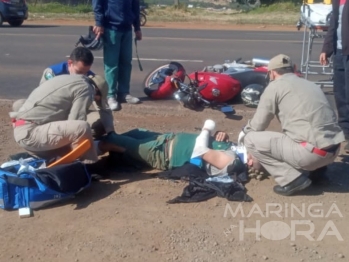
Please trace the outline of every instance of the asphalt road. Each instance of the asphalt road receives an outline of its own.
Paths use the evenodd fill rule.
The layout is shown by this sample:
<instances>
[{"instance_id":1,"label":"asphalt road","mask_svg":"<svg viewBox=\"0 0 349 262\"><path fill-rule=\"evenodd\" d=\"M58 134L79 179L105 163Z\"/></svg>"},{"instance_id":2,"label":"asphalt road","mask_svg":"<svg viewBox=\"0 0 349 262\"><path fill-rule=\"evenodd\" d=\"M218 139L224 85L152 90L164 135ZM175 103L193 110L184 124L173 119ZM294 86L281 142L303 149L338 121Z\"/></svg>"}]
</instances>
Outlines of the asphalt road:
<instances>
[{"instance_id":1,"label":"asphalt road","mask_svg":"<svg viewBox=\"0 0 349 262\"><path fill-rule=\"evenodd\" d=\"M222 63L227 59L233 60L240 57L246 60L256 57L268 59L279 53L288 54L298 66L301 60L303 36L303 30L297 31L296 26L294 31L289 32L241 31L217 30L197 30L150 28L144 27L143 32L143 40L138 43L138 51L143 68L142 72L138 67L135 50L134 55L131 88L131 94L144 98L142 83L147 74L155 68L172 60L181 62L188 72L201 69L205 66ZM25 25L19 28L0 27L0 98L13 99L25 97L38 85L44 68L51 64L64 61L74 47L79 35L86 34L88 28L77 26L41 26ZM91 69L97 73L103 73L102 52L98 50L95 54L95 63ZM313 49L313 60L318 59L322 41L321 39L315 42Z\"/></svg>"}]
</instances>

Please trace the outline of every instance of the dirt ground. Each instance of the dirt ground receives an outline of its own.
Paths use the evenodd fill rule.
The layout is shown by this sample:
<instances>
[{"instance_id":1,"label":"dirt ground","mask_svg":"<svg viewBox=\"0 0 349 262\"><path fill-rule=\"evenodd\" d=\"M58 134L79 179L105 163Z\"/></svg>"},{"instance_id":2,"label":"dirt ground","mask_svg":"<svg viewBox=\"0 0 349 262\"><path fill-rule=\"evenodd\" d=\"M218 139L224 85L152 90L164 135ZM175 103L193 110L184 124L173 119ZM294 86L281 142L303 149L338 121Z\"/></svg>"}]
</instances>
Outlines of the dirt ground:
<instances>
[{"instance_id":1,"label":"dirt ground","mask_svg":"<svg viewBox=\"0 0 349 262\"><path fill-rule=\"evenodd\" d=\"M177 183L156 178L157 171L133 172L117 168L112 170L109 178L92 184L90 188L80 193L75 199L45 209L34 211L33 217L20 219L16 210L12 212L0 210L0 218L3 225L0 229L0 261L141 261L287 261L291 262L312 261L348 261L349 256L348 197L348 157L341 154L330 168L330 174L333 181L328 187L313 186L301 195L290 197L282 197L273 193L272 188L274 184L273 179L252 180L247 184L248 194L255 200L250 203L230 202L225 199L217 197L200 203L169 204L165 202L180 195L186 183L181 181ZM219 129L228 132L232 141L236 141L239 132L253 114L253 110L237 105L237 119L227 119L217 111L192 112L179 106L169 107L165 103L145 102L139 105L124 105L122 111L114 112L116 131L122 132L138 127L159 131L178 131L197 132L194 127L200 127L206 118L214 119ZM14 142L8 114L12 102L3 100L0 104L0 162L5 162L9 154L22 151ZM277 122L272 122L271 130L278 130ZM243 212L234 213L240 205ZM307 237L300 234L309 230ZM249 228L256 233L245 232ZM272 212L276 210L282 210L277 214Z\"/></svg>"},{"instance_id":2,"label":"dirt ground","mask_svg":"<svg viewBox=\"0 0 349 262\"><path fill-rule=\"evenodd\" d=\"M255 200L250 203L230 202L225 199L217 197L204 202L188 204L167 204L166 201L180 195L186 183L181 181L177 183L156 178L157 171L129 171L119 168L111 169L109 178L92 184L90 188L82 192L74 199L45 209L34 211L33 217L20 219L16 210L12 212L0 210L0 218L3 225L0 230L0 261L64 261L68 262L87 261L244 261L304 262L309 261L348 261L349 228L348 224L349 208L347 204L349 187L348 170L349 157L342 153L329 168L329 173L333 182L328 186L313 186L300 195L289 197L282 197L273 193L272 188L275 184L272 179L252 180L246 185L249 195ZM219 129L228 132L232 141L236 141L239 132L253 114L253 110L237 105L237 119L227 119L216 111L192 112L179 106L169 107L163 102L145 102L140 105L123 105L123 110L114 113L116 131L122 132L139 127L161 132L172 131L197 132L194 127L201 127L205 119L210 118L214 119ZM0 163L5 162L10 154L22 151L13 140L12 129L8 115L12 101L0 100ZM254 25L228 25L173 23L149 23L146 27L152 27L243 30L294 30L295 27ZM38 20L25 22L26 24L89 25L91 21ZM271 125L270 130L280 130L275 120ZM244 211L234 214L239 207ZM272 213L278 210L282 212Z\"/></svg>"}]
</instances>

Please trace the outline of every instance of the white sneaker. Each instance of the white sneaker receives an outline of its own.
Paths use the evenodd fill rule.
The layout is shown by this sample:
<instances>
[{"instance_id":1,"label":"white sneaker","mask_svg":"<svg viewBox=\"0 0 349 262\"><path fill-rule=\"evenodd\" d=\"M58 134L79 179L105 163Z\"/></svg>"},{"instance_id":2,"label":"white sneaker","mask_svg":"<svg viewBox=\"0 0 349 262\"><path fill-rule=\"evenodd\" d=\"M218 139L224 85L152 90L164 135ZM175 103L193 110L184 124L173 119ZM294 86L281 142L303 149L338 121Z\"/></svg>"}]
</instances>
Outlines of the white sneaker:
<instances>
[{"instance_id":1,"label":"white sneaker","mask_svg":"<svg viewBox=\"0 0 349 262\"><path fill-rule=\"evenodd\" d=\"M125 96L125 99L127 103L132 104L136 104L140 102L140 101L141 100L136 97L132 96L128 94L128 95Z\"/></svg>"},{"instance_id":2,"label":"white sneaker","mask_svg":"<svg viewBox=\"0 0 349 262\"><path fill-rule=\"evenodd\" d=\"M119 104L117 100L116 101L115 97L109 97L107 101L108 101L108 104L111 110L114 111L121 109L119 108Z\"/></svg>"}]
</instances>

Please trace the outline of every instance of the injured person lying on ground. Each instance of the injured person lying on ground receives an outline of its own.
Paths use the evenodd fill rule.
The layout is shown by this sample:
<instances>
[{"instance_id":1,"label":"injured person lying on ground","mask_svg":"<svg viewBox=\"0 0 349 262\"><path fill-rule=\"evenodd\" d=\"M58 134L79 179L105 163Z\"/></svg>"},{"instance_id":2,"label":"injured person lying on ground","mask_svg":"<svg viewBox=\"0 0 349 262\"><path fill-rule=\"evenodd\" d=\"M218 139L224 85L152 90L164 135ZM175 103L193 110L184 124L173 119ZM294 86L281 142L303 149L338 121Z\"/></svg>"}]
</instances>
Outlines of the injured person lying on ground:
<instances>
[{"instance_id":1,"label":"injured person lying on ground","mask_svg":"<svg viewBox=\"0 0 349 262\"><path fill-rule=\"evenodd\" d=\"M155 169L162 170L168 170L180 167L187 163L191 163L205 169L209 176L214 176L228 174L234 172L242 172L245 166L243 162L232 148L233 144L228 141L229 137L225 132L215 132L215 122L211 120L206 120L204 125L200 134L184 133L160 133L154 132L144 129L135 129L125 133L121 134L112 133L100 141L105 149L121 152L129 158L144 164Z\"/></svg>"},{"instance_id":2,"label":"injured person lying on ground","mask_svg":"<svg viewBox=\"0 0 349 262\"><path fill-rule=\"evenodd\" d=\"M110 152L121 152L124 159L138 166L140 165L164 171L157 176L164 179L177 180L185 179L189 181L189 185L185 187L182 195L171 200L167 203L183 203L203 201L216 196L223 197L231 201L252 201L252 198L246 194L246 190L243 184L247 182L247 168L244 160L246 157L233 143L228 141L230 137L224 132L215 132L215 122L211 120L206 120L200 134L184 133L159 133L150 131L143 129L135 129L122 134L111 133L101 140L102 148L106 149Z\"/></svg>"}]
</instances>

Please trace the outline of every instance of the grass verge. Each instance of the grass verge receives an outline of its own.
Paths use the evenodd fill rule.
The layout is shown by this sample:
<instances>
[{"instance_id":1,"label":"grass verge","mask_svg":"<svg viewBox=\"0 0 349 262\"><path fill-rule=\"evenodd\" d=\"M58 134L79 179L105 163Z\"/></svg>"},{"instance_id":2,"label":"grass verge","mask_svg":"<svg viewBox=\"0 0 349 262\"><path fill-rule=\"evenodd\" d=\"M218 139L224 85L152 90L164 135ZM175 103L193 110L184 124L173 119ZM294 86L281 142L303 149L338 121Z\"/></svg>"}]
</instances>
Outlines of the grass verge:
<instances>
[{"instance_id":1,"label":"grass verge","mask_svg":"<svg viewBox=\"0 0 349 262\"><path fill-rule=\"evenodd\" d=\"M53 2L51 3L44 3L46 4L39 3L35 4L31 3L28 3L29 12L31 13L40 14L60 14L64 17L64 14L85 14L92 13L92 6L90 5L74 5L76 6L69 5L65 5L58 3Z\"/></svg>"},{"instance_id":2,"label":"grass verge","mask_svg":"<svg viewBox=\"0 0 349 262\"><path fill-rule=\"evenodd\" d=\"M163 7L152 7L148 9L148 14L147 18L149 22L198 22L214 24L258 24L281 25L293 25L298 21L300 7L291 3L279 3L266 6L262 6L256 9L250 10L245 10L242 8L237 7L237 9L221 9L217 10L200 8L189 8L185 7L179 8L175 8L171 6ZM46 19L94 20L91 5L83 5L71 6L54 3L50 3L48 4L29 4L29 20Z\"/></svg>"}]
</instances>

